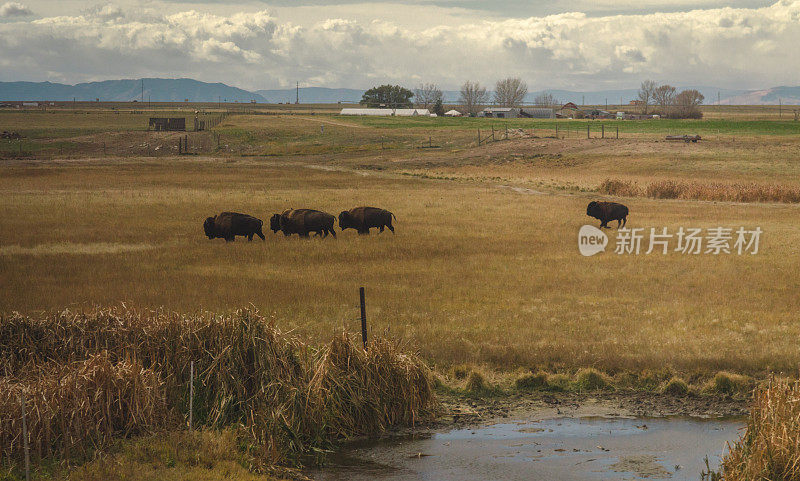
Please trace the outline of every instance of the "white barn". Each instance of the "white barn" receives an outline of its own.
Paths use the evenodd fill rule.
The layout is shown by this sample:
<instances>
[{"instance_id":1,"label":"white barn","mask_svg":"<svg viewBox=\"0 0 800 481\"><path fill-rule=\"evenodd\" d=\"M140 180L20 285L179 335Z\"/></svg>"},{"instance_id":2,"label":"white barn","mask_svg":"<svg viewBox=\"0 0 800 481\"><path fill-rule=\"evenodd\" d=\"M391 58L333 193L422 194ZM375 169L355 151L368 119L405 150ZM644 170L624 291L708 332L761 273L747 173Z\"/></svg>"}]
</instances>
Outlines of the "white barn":
<instances>
[{"instance_id":1,"label":"white barn","mask_svg":"<svg viewBox=\"0 0 800 481\"><path fill-rule=\"evenodd\" d=\"M429 109L401 109L379 108L342 108L340 115L374 116L431 116Z\"/></svg>"}]
</instances>

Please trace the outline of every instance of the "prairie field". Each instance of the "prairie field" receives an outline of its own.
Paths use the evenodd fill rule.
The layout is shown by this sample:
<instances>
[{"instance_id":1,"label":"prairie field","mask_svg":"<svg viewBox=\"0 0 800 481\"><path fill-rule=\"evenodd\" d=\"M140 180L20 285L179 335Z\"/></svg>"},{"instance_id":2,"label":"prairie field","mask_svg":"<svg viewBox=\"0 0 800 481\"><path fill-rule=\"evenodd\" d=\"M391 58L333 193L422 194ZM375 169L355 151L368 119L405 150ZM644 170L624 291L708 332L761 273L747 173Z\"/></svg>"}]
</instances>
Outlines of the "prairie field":
<instances>
[{"instance_id":1,"label":"prairie field","mask_svg":"<svg viewBox=\"0 0 800 481\"><path fill-rule=\"evenodd\" d=\"M147 133L147 114L112 114L86 109L77 124L67 121L74 112L0 112L0 130L19 130L33 148L16 156L17 141L4 141L5 160L0 161L0 312L30 314L118 305L189 313L226 312L252 306L283 329L320 344L342 329L359 332L358 286L366 287L369 331L411 341L432 366L443 369L466 362L503 370L527 368L557 371L593 367L607 372L665 370L704 375L725 369L759 377L771 372L793 373L800 361L796 248L800 242L799 205L794 202L731 202L707 193L709 200L611 196L597 190L606 179L617 179L644 188L651 182L672 181L732 185L776 186L794 191L800 187L800 124L768 113L750 120L742 113L696 121L605 122L605 140L595 122L587 139L585 121L458 119L349 118L316 112L273 115L235 114L207 133ZM599 223L585 215L590 200L617 200L631 208L627 227L666 229L727 227L763 230L758 254L643 254L615 254L613 228L607 252L584 258L577 250L578 228ZM248 213L264 220L288 208L310 207L335 214L360 204L389 208L397 217L396 232L360 236L350 229L333 238L303 240L267 232L266 242L208 240L201 229L204 218L226 210ZM699 144L664 142L666 133L704 134ZM493 128L509 139L477 145L477 131ZM191 156L177 156L177 137L188 134ZM48 144L56 138L69 147L58 150ZM144 143L152 146L142 151L130 146ZM607 138L619 126L620 138Z\"/></svg>"}]
</instances>

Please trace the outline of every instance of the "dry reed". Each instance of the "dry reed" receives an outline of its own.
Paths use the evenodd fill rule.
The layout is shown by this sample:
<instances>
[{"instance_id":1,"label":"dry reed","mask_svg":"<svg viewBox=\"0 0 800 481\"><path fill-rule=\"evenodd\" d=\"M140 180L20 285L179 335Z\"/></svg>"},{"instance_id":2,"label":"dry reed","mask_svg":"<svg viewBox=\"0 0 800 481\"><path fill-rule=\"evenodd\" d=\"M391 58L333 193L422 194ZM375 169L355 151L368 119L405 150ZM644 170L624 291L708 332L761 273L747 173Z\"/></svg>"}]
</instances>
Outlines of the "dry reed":
<instances>
[{"instance_id":1,"label":"dry reed","mask_svg":"<svg viewBox=\"0 0 800 481\"><path fill-rule=\"evenodd\" d=\"M721 472L725 481L754 481L759 480L784 481L800 479L800 386L799 382L772 381L768 386L756 391L745 432L723 459Z\"/></svg>"},{"instance_id":2,"label":"dry reed","mask_svg":"<svg viewBox=\"0 0 800 481\"><path fill-rule=\"evenodd\" d=\"M34 318L17 315L0 319L0 374L7 373L4 382L32 388L50 378L42 375L42 366L56 366L62 371L76 365L90 365L98 357L115 369L138 369L149 381L137 384L151 389L152 395L141 402L164 399L171 417L155 410L125 409L113 402L96 418L110 425L103 433L125 435L160 427L177 427L188 408L189 364L194 361L197 374L195 381L194 416L196 424L212 427L241 426L265 463L297 463L301 454L329 447L336 438L381 432L391 426L412 424L432 413L436 403L427 370L416 356L404 353L401 345L385 339L374 339L366 353L343 334L321 348L312 348L295 338L285 335L254 311L242 310L228 316L213 315L185 316L157 311L138 312L122 308L102 310L87 315L65 311L48 317ZM17 437L16 420L20 417L19 403L10 396L0 408L3 419L15 419L14 423L0 423L0 439ZM66 422L76 416L76 407L54 397L52 423ZM90 396L91 388L65 383L62 388L72 397ZM107 439L103 434L96 443L88 438L82 452ZM36 443L47 434L39 429L31 431ZM11 455L19 456L19 445L14 443ZM88 431L95 426L82 425Z\"/></svg>"},{"instance_id":3,"label":"dry reed","mask_svg":"<svg viewBox=\"0 0 800 481\"><path fill-rule=\"evenodd\" d=\"M643 196L658 199L673 199L742 202L748 203L761 202L800 203L800 188L777 184L741 183L699 182L682 182L671 180L661 180L649 183L646 187L641 188L633 182L615 179L606 179L598 186L598 191L603 194L632 197Z\"/></svg>"}]
</instances>

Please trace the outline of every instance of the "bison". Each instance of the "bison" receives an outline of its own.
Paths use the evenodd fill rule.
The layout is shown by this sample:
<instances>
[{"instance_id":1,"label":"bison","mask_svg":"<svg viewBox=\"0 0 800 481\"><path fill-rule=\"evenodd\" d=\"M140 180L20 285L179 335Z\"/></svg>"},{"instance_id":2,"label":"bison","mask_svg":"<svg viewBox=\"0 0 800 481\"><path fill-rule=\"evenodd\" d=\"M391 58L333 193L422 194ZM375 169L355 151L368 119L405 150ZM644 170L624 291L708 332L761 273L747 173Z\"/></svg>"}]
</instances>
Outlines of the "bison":
<instances>
[{"instance_id":1,"label":"bison","mask_svg":"<svg viewBox=\"0 0 800 481\"><path fill-rule=\"evenodd\" d=\"M266 240L262 230L263 222L259 219L246 214L231 212L223 212L217 216L205 218L204 227L205 235L210 239L219 238L223 238L228 242L235 241L235 236L247 236L248 241L252 241L253 235L258 235L262 240Z\"/></svg>"},{"instance_id":2,"label":"bison","mask_svg":"<svg viewBox=\"0 0 800 481\"><path fill-rule=\"evenodd\" d=\"M289 236L296 233L301 237L308 237L310 232L314 232L322 237L326 237L329 233L336 237L335 232L333 228L335 220L334 216L328 213L316 210L308 209L289 209L280 214L274 214L270 220L270 228L274 232L282 231L285 236Z\"/></svg>"},{"instance_id":3,"label":"bison","mask_svg":"<svg viewBox=\"0 0 800 481\"><path fill-rule=\"evenodd\" d=\"M392 225L392 220L394 214L386 210L374 207L357 207L346 211L342 211L339 215L339 225L342 231L348 228L352 228L357 230L359 234L369 235L369 229L373 227L379 228L382 233L386 226L394 235L394 228Z\"/></svg>"},{"instance_id":4,"label":"bison","mask_svg":"<svg viewBox=\"0 0 800 481\"><path fill-rule=\"evenodd\" d=\"M626 220L629 210L626 206L615 202L593 201L587 205L587 215L595 218L601 221L600 227L610 228L607 224L609 221L618 220L618 229L620 226L624 227L626 223Z\"/></svg>"}]
</instances>

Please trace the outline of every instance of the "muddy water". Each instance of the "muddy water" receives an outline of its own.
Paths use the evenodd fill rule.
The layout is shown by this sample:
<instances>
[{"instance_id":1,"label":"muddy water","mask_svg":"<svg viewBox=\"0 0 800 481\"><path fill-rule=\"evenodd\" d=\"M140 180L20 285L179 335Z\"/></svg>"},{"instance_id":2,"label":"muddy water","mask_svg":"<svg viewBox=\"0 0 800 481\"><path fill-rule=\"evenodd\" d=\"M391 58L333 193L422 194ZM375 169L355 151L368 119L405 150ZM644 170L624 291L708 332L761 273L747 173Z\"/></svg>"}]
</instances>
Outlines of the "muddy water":
<instances>
[{"instance_id":1,"label":"muddy water","mask_svg":"<svg viewBox=\"0 0 800 481\"><path fill-rule=\"evenodd\" d=\"M737 440L743 420L704 420L689 418L610 419L602 418L561 418L535 421L511 421L471 428L462 428L416 436L350 445L334 456L327 467L310 474L319 481L370 480L396 481L405 480L535 480L562 481L660 479L683 480L698 480L707 455L711 466L716 468L728 442Z\"/></svg>"}]
</instances>

